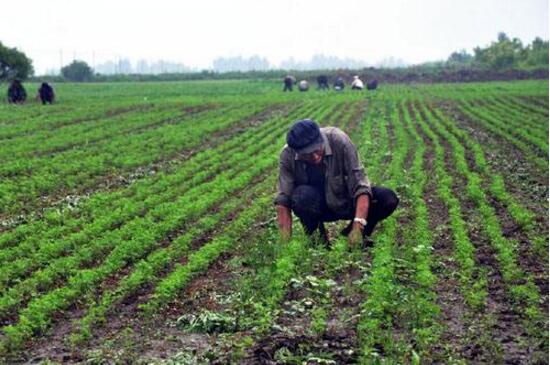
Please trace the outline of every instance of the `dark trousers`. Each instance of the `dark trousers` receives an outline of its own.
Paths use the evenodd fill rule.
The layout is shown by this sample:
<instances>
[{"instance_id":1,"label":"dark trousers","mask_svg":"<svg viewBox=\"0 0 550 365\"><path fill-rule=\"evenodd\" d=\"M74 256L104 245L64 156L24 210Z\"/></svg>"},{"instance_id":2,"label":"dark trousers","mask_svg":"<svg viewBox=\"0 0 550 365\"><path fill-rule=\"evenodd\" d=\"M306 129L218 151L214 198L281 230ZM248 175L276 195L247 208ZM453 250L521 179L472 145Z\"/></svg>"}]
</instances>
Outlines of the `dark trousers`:
<instances>
[{"instance_id":1,"label":"dark trousers","mask_svg":"<svg viewBox=\"0 0 550 365\"><path fill-rule=\"evenodd\" d=\"M326 232L323 223L340 220L351 220L347 227L341 232L344 235L348 235L352 228L355 211L355 205L352 213L348 215L340 215L333 212L327 207L324 196L322 196L322 192L313 186L309 185L300 185L294 189L292 197L292 210L300 220L307 235L312 235L318 228L322 237L326 239ZM391 190L387 188L374 186L372 190L367 219L367 225L363 231L363 236L370 236L378 222L390 216L398 206L399 200L395 193Z\"/></svg>"}]
</instances>

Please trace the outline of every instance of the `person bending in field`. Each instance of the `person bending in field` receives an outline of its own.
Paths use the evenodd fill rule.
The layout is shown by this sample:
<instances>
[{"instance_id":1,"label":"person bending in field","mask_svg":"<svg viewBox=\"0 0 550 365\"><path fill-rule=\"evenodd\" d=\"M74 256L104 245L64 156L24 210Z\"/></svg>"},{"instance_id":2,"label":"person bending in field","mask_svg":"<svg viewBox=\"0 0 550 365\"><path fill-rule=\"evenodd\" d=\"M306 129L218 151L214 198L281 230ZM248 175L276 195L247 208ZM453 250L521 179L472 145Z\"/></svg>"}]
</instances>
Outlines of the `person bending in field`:
<instances>
[{"instance_id":1,"label":"person bending in field","mask_svg":"<svg viewBox=\"0 0 550 365\"><path fill-rule=\"evenodd\" d=\"M15 79L11 84L9 88L8 89L8 102L16 104L20 103L24 103L27 97L27 94L20 80L16 79Z\"/></svg>"},{"instance_id":2,"label":"person bending in field","mask_svg":"<svg viewBox=\"0 0 550 365\"><path fill-rule=\"evenodd\" d=\"M328 78L326 75L320 75L317 77L318 89L321 90L327 90L329 89Z\"/></svg>"},{"instance_id":3,"label":"person bending in field","mask_svg":"<svg viewBox=\"0 0 550 365\"><path fill-rule=\"evenodd\" d=\"M274 202L276 206L279 231L284 240L290 239L292 232L292 211L298 217L307 235L312 235L318 230L322 240L328 244L328 237L323 222L342 220L351 220L347 227L342 230L341 234L347 236L351 246L370 242L370 237L377 223L391 215L397 207L399 200L394 191L383 187L371 186L355 146L343 131L335 127L321 127L313 120L306 119L295 122L287 133L287 142L280 155L278 189Z\"/></svg>"},{"instance_id":4,"label":"person bending in field","mask_svg":"<svg viewBox=\"0 0 550 365\"><path fill-rule=\"evenodd\" d=\"M343 91L345 86L345 83L342 77L340 76L338 76L335 80L333 86L335 91Z\"/></svg>"},{"instance_id":5,"label":"person bending in field","mask_svg":"<svg viewBox=\"0 0 550 365\"><path fill-rule=\"evenodd\" d=\"M368 82L367 83L367 90L376 90L377 88L378 83L376 79L373 80Z\"/></svg>"},{"instance_id":6,"label":"person bending in field","mask_svg":"<svg viewBox=\"0 0 550 365\"><path fill-rule=\"evenodd\" d=\"M40 99L43 105L48 104L46 103L52 104L55 98L55 96L53 88L47 82L43 82L40 87L38 91L38 96Z\"/></svg>"},{"instance_id":7,"label":"person bending in field","mask_svg":"<svg viewBox=\"0 0 550 365\"><path fill-rule=\"evenodd\" d=\"M351 84L351 89L354 90L363 90L364 86L363 82L357 75L353 77L353 80Z\"/></svg>"},{"instance_id":8,"label":"person bending in field","mask_svg":"<svg viewBox=\"0 0 550 365\"><path fill-rule=\"evenodd\" d=\"M307 92L309 89L309 85L307 81L305 80L301 80L298 85L299 91L302 92Z\"/></svg>"},{"instance_id":9,"label":"person bending in field","mask_svg":"<svg viewBox=\"0 0 550 365\"><path fill-rule=\"evenodd\" d=\"M296 83L296 79L293 76L289 75L287 75L284 79L284 85L283 92L290 91L294 90L293 89L293 85Z\"/></svg>"}]
</instances>

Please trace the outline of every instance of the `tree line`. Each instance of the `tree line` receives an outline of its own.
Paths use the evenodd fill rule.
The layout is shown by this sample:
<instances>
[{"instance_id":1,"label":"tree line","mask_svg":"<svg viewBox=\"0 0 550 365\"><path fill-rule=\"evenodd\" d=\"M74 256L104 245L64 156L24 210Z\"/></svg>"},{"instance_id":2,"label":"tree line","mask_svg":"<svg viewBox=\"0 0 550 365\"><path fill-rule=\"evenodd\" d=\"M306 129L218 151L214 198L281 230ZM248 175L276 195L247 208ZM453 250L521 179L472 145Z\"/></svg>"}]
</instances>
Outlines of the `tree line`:
<instances>
[{"instance_id":1,"label":"tree line","mask_svg":"<svg viewBox=\"0 0 550 365\"><path fill-rule=\"evenodd\" d=\"M473 54L469 53L465 50L454 52L450 55L446 62L447 66L474 66L498 70L509 69L523 69L548 67L549 57L549 42L537 37L529 44L524 45L519 38L511 38L502 32L497 35L497 40L492 42L488 47L477 47L473 49Z\"/></svg>"},{"instance_id":2,"label":"tree line","mask_svg":"<svg viewBox=\"0 0 550 365\"><path fill-rule=\"evenodd\" d=\"M502 32L497 35L497 40L485 47L475 47L472 53L462 50L453 52L446 61L427 62L423 64L394 69L376 68L368 68L357 64L347 65L340 64L336 71L330 67L322 67L325 73L364 73L367 69L370 73L387 74L388 78L397 82L412 78L411 73L422 75L458 69L476 71L498 71L515 70L524 71L525 77L529 77L530 71L544 69L547 75L549 59L549 42L537 37L532 42L525 45L517 38L511 38ZM220 70L203 70L199 72L168 72L157 75L140 73L115 75L107 75L94 71L85 61L75 60L70 64L61 68L61 76L49 76L39 78L54 81L73 81L77 82L94 81L151 81L217 79L240 78L261 79L278 78L290 71L295 71L306 78L313 77L321 71L305 70L297 64L285 64L285 70L266 69L267 59L250 59L249 66L244 70L235 70L235 62L243 63L244 59L233 59L217 58L214 63ZM32 60L16 48L10 48L0 43L0 82L17 79L24 80L34 75ZM320 61L326 66L336 62L329 57Z\"/></svg>"}]
</instances>

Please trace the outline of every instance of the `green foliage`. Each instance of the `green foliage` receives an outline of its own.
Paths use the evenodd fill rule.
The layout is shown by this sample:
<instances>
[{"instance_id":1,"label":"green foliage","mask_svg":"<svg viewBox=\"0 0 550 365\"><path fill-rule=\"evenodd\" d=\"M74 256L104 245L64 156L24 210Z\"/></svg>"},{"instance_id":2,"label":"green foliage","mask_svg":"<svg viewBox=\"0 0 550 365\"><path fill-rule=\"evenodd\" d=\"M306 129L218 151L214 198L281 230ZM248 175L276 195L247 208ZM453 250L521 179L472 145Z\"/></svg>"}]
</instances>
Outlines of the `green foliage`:
<instances>
[{"instance_id":1,"label":"green foliage","mask_svg":"<svg viewBox=\"0 0 550 365\"><path fill-rule=\"evenodd\" d=\"M10 81L17 78L24 80L33 74L34 70L33 71L32 61L22 52L14 48L9 48L0 42L0 82L5 81Z\"/></svg>"},{"instance_id":2,"label":"green foliage","mask_svg":"<svg viewBox=\"0 0 550 365\"><path fill-rule=\"evenodd\" d=\"M211 333L232 332L238 330L238 326L237 319L230 314L226 313L214 312L206 310L196 314L188 313L179 317L176 322L177 326L187 331L202 333Z\"/></svg>"},{"instance_id":3,"label":"green foliage","mask_svg":"<svg viewBox=\"0 0 550 365\"><path fill-rule=\"evenodd\" d=\"M548 66L549 58L549 41L544 41L538 37L533 40L531 44L526 47L526 57L524 61L526 65L531 66Z\"/></svg>"},{"instance_id":4,"label":"green foliage","mask_svg":"<svg viewBox=\"0 0 550 365\"><path fill-rule=\"evenodd\" d=\"M524 47L521 41L517 38L510 39L505 33L499 33L496 41L484 48L478 46L474 50L474 61L482 67L487 67L498 70L516 68L526 66L548 67L548 41L544 41L538 37L528 46Z\"/></svg>"},{"instance_id":5,"label":"green foliage","mask_svg":"<svg viewBox=\"0 0 550 365\"><path fill-rule=\"evenodd\" d=\"M87 81L91 81L93 77L93 71L91 67L84 61L74 60L72 63L61 68L61 74L67 79L71 81L82 82Z\"/></svg>"},{"instance_id":6,"label":"green foliage","mask_svg":"<svg viewBox=\"0 0 550 365\"><path fill-rule=\"evenodd\" d=\"M454 52L448 57L447 61L447 65L452 66L466 66L471 64L474 58L471 54L469 54L466 50L462 49L462 50L458 52Z\"/></svg>"}]
</instances>

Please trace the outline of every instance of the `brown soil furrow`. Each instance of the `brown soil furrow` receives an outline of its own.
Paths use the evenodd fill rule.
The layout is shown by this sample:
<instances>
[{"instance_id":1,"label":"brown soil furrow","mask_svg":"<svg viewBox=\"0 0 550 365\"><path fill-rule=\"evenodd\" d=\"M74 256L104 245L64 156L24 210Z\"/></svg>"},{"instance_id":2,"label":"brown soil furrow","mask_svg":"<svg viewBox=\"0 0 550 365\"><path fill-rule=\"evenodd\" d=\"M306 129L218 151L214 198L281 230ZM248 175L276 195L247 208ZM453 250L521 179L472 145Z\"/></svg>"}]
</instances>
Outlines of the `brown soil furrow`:
<instances>
[{"instance_id":1,"label":"brown soil furrow","mask_svg":"<svg viewBox=\"0 0 550 365\"><path fill-rule=\"evenodd\" d=\"M399 123L401 123L406 132L407 140L406 145L410 147L410 146L414 144L413 141L414 139L412 133L409 129L405 124L402 106L397 107L398 111L397 114L399 119ZM404 162L403 169L405 171L408 173L411 170L413 161L415 154L414 148L408 148L406 157Z\"/></svg>"}]
</instances>

